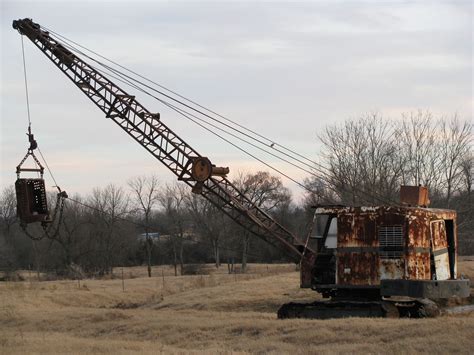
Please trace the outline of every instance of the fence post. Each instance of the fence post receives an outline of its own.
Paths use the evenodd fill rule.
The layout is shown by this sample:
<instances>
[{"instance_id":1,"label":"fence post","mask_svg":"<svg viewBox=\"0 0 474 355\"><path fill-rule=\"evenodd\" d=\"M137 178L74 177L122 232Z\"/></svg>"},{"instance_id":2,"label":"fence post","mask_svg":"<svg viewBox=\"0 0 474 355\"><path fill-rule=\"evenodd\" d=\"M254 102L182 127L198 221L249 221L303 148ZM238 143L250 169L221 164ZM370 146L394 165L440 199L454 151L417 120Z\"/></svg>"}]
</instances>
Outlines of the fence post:
<instances>
[{"instance_id":1,"label":"fence post","mask_svg":"<svg viewBox=\"0 0 474 355\"><path fill-rule=\"evenodd\" d=\"M161 268L162 272L162 287L164 291L165 286L165 282L164 271L163 267Z\"/></svg>"}]
</instances>

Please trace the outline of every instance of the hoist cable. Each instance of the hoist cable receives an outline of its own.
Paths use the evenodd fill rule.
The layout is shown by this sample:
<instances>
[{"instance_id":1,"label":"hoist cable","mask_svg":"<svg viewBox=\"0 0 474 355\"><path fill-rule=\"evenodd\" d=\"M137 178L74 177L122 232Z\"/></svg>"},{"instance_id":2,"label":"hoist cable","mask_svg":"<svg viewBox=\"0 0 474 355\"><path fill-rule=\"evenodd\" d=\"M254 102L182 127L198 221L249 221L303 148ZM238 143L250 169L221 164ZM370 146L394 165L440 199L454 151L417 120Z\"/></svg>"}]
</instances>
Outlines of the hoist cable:
<instances>
[{"instance_id":1,"label":"hoist cable","mask_svg":"<svg viewBox=\"0 0 474 355\"><path fill-rule=\"evenodd\" d=\"M121 74L151 90L152 90L178 103L223 125L268 147L270 147L291 158L311 167L308 163L304 162L297 158L274 147L278 146L306 160L312 164L318 164L318 163L282 145L273 140L262 135L206 107L199 104L194 101L183 96L178 93L127 68L110 59L71 40L55 32L43 27L46 30L52 33L66 41L73 43L79 47L88 51L143 79L203 109L217 116L222 118L231 123L269 142L268 143L254 137L230 125L195 108L144 83L139 80L121 72ZM65 43L66 46L80 54L101 65L108 68L113 71L117 70L103 63L79 50L70 44Z\"/></svg>"},{"instance_id":2,"label":"hoist cable","mask_svg":"<svg viewBox=\"0 0 474 355\"><path fill-rule=\"evenodd\" d=\"M300 166L286 159L279 156L274 153L263 148L243 138L236 135L231 132L227 131L221 127L201 119L195 115L189 112L169 103L162 101L162 103L171 108L177 112L186 114L200 121L205 123L210 126L239 140L259 150L264 152L285 162L313 176L318 177L315 173Z\"/></svg>"},{"instance_id":3,"label":"hoist cable","mask_svg":"<svg viewBox=\"0 0 474 355\"><path fill-rule=\"evenodd\" d=\"M115 76L112 77L154 98L161 103L165 103L167 101L161 99L142 88L137 85L141 85L154 91L162 95L162 93L116 69L93 58L84 53L73 46L68 45L70 49L84 56L100 65L109 72L99 71L102 73L106 73L106 75L111 75L110 72L114 73L122 78L122 81ZM181 110L201 121L230 135L250 145L271 155L316 177L321 178L321 177L279 156L248 141L210 123L185 110L178 108L168 102L167 106L171 105L177 109ZM324 166L316 162L312 161L315 166L312 166L278 149L272 148L276 151L306 166L327 176L330 178L330 174L321 170L321 169L330 170ZM354 190L381 202L390 204L393 201L382 198L378 193L370 194L358 188L353 187ZM270 146L236 129L197 110L197 113L203 114L206 117L210 118L239 133L258 142L266 147ZM172 98L176 102L181 103L180 101ZM189 108L194 109L185 104L183 105ZM139 84L132 84L131 81L133 81ZM92 66L94 69L98 70L98 68ZM169 97L166 93L164 97ZM320 169L315 168L316 165Z\"/></svg>"},{"instance_id":4,"label":"hoist cable","mask_svg":"<svg viewBox=\"0 0 474 355\"><path fill-rule=\"evenodd\" d=\"M108 75L119 81L136 89L150 96L171 109L181 114L185 114L194 118L206 124L243 142L253 147L266 153L283 161L303 171L316 177L319 177L313 172L298 165L286 159L281 157L276 154L241 137L218 126L199 117L192 113L170 103L154 95L153 95L126 79L120 78L98 68L91 65L91 67L103 74ZM120 72L115 74L120 75ZM314 167L309 167L312 169ZM195 123L195 121L191 121Z\"/></svg>"},{"instance_id":5,"label":"hoist cable","mask_svg":"<svg viewBox=\"0 0 474 355\"><path fill-rule=\"evenodd\" d=\"M54 182L56 187L60 188L56 181L50 168L39 147L39 145L37 148L42 158L49 173L49 174Z\"/></svg>"},{"instance_id":6,"label":"hoist cable","mask_svg":"<svg viewBox=\"0 0 474 355\"><path fill-rule=\"evenodd\" d=\"M156 82L106 57L60 34L45 27L41 26L41 27L66 41L68 41L90 52L123 69L153 84L183 99L217 116L222 118L231 123L263 139L267 140L270 144L264 144L272 147L276 145L312 163L317 163L293 150L284 146L269 138L230 119L216 112L211 109L196 102L168 88L163 85Z\"/></svg>"},{"instance_id":7,"label":"hoist cable","mask_svg":"<svg viewBox=\"0 0 474 355\"><path fill-rule=\"evenodd\" d=\"M213 131L212 130L185 113L171 104L159 98L155 97L156 101L157 100L171 109L199 126L205 130L213 134L219 138L242 152L247 155L258 161L264 165L290 180L304 189L310 192L313 192L304 185L295 179L286 174L285 173L269 164L258 157L239 146L223 136ZM139 88L136 89L140 90Z\"/></svg>"},{"instance_id":8,"label":"hoist cable","mask_svg":"<svg viewBox=\"0 0 474 355\"><path fill-rule=\"evenodd\" d=\"M29 127L31 127L31 117L30 113L29 96L28 89L27 72L25 54L23 35L21 35L22 56L23 62L24 79L27 107L27 111ZM58 185L47 162L42 153L38 145L37 148L43 160L52 179L56 185L57 187Z\"/></svg>"},{"instance_id":9,"label":"hoist cable","mask_svg":"<svg viewBox=\"0 0 474 355\"><path fill-rule=\"evenodd\" d=\"M163 96L172 100L194 111L219 123L231 129L236 131L241 134L258 142L263 145L271 147L277 151L303 164L308 166L312 169L316 169L312 166L278 149L274 148L275 143L271 140L267 138L262 136L265 139L273 143L268 144L251 136L246 133L239 130L211 116L164 93L122 72L105 64L94 58L84 53L70 44L66 43L65 45L75 52L80 54L86 57L112 72L113 72L122 77L126 77L128 82L127 84L151 96L179 113L183 115L183 112L178 112L179 109L175 106L171 107L170 104L165 101L160 99L143 89L131 84L128 80L131 80L145 87L158 93ZM130 72L133 72L113 61L112 61L105 57L71 40L53 31L49 32L55 33L58 37L62 37L64 40L69 41L86 50L113 63L118 66L121 67ZM288 178L292 181L296 183L300 186L304 185L298 182L294 179L283 173L279 170L266 163L253 155L250 155L252 157L258 161L269 167L273 170ZM228 140L224 138L217 135L219 137L235 147L240 150L249 155L248 152L239 147ZM386 202L388 201L377 197L373 194L369 194L366 192L362 193L370 197L370 198L379 200L380 201ZM316 165L324 169L328 169L327 168L311 160L307 159ZM176 94L181 97L182 96L164 87L163 88ZM305 190L312 192L314 192L305 186ZM143 78L150 82L153 82L140 75L137 75ZM297 167L307 172L307 170L298 166ZM252 131L240 125L238 125L247 130ZM289 162L283 158L277 157L287 162ZM352 188L356 190L362 191L360 189ZM297 166L292 163L288 163L294 166ZM206 128L212 133L216 133ZM223 130L228 134L232 135L232 134ZM310 173L314 176L317 176L313 173ZM318 179L322 179L319 175ZM189 116L186 117L190 120ZM209 124L211 123L203 121ZM326 175L328 173L322 173ZM191 102L193 101L186 99ZM276 155L269 153L274 156Z\"/></svg>"},{"instance_id":10,"label":"hoist cable","mask_svg":"<svg viewBox=\"0 0 474 355\"><path fill-rule=\"evenodd\" d=\"M62 219L64 204L64 199L68 198L67 195L60 193L57 196L58 201L57 202L53 220L56 220L56 215L60 207L60 213L56 229L52 237L49 233L50 228L43 227L45 234L38 238L32 235L24 228L25 233L35 240L39 240L46 236L50 238L55 238L59 231L59 229ZM28 118L29 127L31 127L31 119L29 105L29 100L27 80L27 76L25 55L23 37L22 35L21 38L23 60L24 76ZM203 128L220 137L238 149L244 152L247 152L225 138L211 131L210 129L195 121L172 105L161 100L165 104L177 112L191 120ZM296 181L277 169L273 168L262 160L251 154L247 153L248 154L265 165L273 169L282 175L288 178L309 191L307 187ZM58 188L59 189L57 182L46 160L39 147L35 147L39 150L40 155L43 160L52 179ZM72 201L87 207L93 208L73 199L69 198ZM139 224L132 222L120 217L115 218L120 219L139 225ZM103 213L107 212L96 209L95 210Z\"/></svg>"},{"instance_id":11,"label":"hoist cable","mask_svg":"<svg viewBox=\"0 0 474 355\"><path fill-rule=\"evenodd\" d=\"M28 237L33 240L37 241L47 237L51 239L55 238L58 234L62 220L64 204L64 199L66 194L60 191L57 195L56 205L53 213L53 217L49 222L44 221L40 223L43 230L40 236L34 235L27 230L27 225L24 221L20 221L20 226ZM27 155L33 156L33 160L37 171L38 177L42 179L43 175L43 168L33 152L37 148L41 157L58 189L60 190L49 166L31 133L31 125L32 127L29 99L29 95L27 74L25 50L24 46L23 35L21 37L22 58L26 99L28 123L28 134L30 145ZM19 178L19 171L17 166L17 173ZM39 169L41 169L41 176L40 174ZM52 227L56 224L55 228Z\"/></svg>"},{"instance_id":12,"label":"hoist cable","mask_svg":"<svg viewBox=\"0 0 474 355\"><path fill-rule=\"evenodd\" d=\"M29 97L28 91L27 76L27 72L26 65L25 52L24 45L23 36L20 36L21 38L22 55L23 63L24 79L25 89L27 108L28 126L31 127L31 120L30 114Z\"/></svg>"},{"instance_id":13,"label":"hoist cable","mask_svg":"<svg viewBox=\"0 0 474 355\"><path fill-rule=\"evenodd\" d=\"M227 143L256 160L273 170L279 174L285 177L304 189L309 192L314 192L295 179L286 174L280 170L267 163L261 159L219 134L213 131L212 130L185 113L180 109L169 103L157 97L152 94L148 93L142 89L113 75L108 74L116 80L131 86L138 90L143 92L155 98L155 99L189 120L196 124L207 131L213 134ZM95 67L92 67L96 70L104 74L103 71Z\"/></svg>"},{"instance_id":14,"label":"hoist cable","mask_svg":"<svg viewBox=\"0 0 474 355\"><path fill-rule=\"evenodd\" d=\"M210 126L228 134L239 140L240 140L256 148L289 164L310 174L315 175L312 172L284 158L243 138L238 136L235 134L225 130L225 129L202 119L197 116L166 101L150 93L137 85L130 82L133 78L128 77L126 80L122 77L123 81L119 79L115 76L112 77L150 96L160 102L175 110L179 110L203 122L204 122ZM119 72L112 68L99 62L98 64L118 75L121 76L124 74ZM313 169L314 167L306 163L294 158L290 156L289 157L307 166L308 168ZM107 73L107 75L111 75L111 74L98 69L97 67L91 66L102 73ZM287 156L289 156L283 152L275 148L273 149ZM269 145L262 144L266 147ZM248 136L246 137L253 138Z\"/></svg>"},{"instance_id":15,"label":"hoist cable","mask_svg":"<svg viewBox=\"0 0 474 355\"><path fill-rule=\"evenodd\" d=\"M340 192L335 187L331 186L330 177L327 173L320 171L321 174L326 176L326 179L312 172L306 170L288 161L265 150L264 149L244 140L240 137L237 137L231 133L200 118L157 97L125 79L116 76L100 69L92 66L96 70L103 74L108 75L121 82L149 95L168 107L204 129L208 131L256 160L293 182L307 191L311 193L317 193L303 184L286 174L240 147L196 121L188 116L191 116L198 120L207 124L241 140L257 148L277 157L278 158L307 172L318 179L328 189L338 194ZM384 203L391 203L383 199L376 196L371 196L366 192L354 187L353 190L361 192L368 197L372 198ZM340 188L344 191L348 192L349 190L341 186Z\"/></svg>"},{"instance_id":16,"label":"hoist cable","mask_svg":"<svg viewBox=\"0 0 474 355\"><path fill-rule=\"evenodd\" d=\"M104 74L112 77L116 80L132 87L150 96L186 118L196 124L230 144L251 157L295 183L307 191L315 194L315 192L280 170L267 163L240 147L219 135L196 121L189 116L191 116L198 120L207 124L248 144L296 167L306 172L319 179L329 189L336 193L341 192L331 186L330 175L325 172L312 167L316 171L320 172L320 174L327 176L325 178L303 168L252 143L225 130L224 129L202 119L193 114L186 111L164 100L157 97L135 84L124 78L115 76L115 75L93 66L90 66L102 74ZM368 197L367 200L374 199L384 203L391 203L391 201L372 195L367 192L353 186L353 190L357 191ZM350 190L341 186L341 189L347 192ZM115 74L120 75L120 72Z\"/></svg>"}]
</instances>

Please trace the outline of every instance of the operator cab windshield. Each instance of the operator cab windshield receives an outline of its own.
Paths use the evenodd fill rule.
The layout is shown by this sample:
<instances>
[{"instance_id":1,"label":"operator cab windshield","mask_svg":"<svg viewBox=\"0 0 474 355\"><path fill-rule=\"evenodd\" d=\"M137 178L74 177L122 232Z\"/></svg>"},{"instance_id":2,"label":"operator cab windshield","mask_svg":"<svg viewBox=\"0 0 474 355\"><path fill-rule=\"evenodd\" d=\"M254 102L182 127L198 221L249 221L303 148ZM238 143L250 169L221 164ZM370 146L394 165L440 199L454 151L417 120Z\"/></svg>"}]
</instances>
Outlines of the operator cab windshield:
<instances>
[{"instance_id":1,"label":"operator cab windshield","mask_svg":"<svg viewBox=\"0 0 474 355\"><path fill-rule=\"evenodd\" d=\"M337 246L337 217L322 214L316 216L316 220L315 224L313 228L313 238L317 239L321 244L324 240L324 247L327 249L335 249Z\"/></svg>"}]
</instances>

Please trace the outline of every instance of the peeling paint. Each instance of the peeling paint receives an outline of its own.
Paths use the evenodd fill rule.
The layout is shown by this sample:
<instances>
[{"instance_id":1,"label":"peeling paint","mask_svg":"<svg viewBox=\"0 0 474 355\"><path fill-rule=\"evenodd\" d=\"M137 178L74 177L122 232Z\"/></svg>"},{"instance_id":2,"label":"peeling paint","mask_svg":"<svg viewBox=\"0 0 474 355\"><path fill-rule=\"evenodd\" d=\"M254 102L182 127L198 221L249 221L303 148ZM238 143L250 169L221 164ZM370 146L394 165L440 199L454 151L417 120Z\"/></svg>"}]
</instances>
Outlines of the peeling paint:
<instances>
[{"instance_id":1,"label":"peeling paint","mask_svg":"<svg viewBox=\"0 0 474 355\"><path fill-rule=\"evenodd\" d=\"M438 279L444 279L449 278L449 259L447 255L448 242L445 221L451 221L453 226L454 248L457 249L456 229L456 212L451 210L436 209L402 206L350 207L318 207L317 214L329 214L337 216L337 229L336 276L337 284L343 286L355 285L360 286L370 286L379 285L381 279L395 279L428 280L432 278L437 274ZM379 236L381 228L389 234L383 234L385 244L381 246ZM399 234L392 240L391 231L397 230ZM436 266L436 271L432 266L432 259ZM398 225L397 229L391 228ZM434 256L437 251L439 256Z\"/></svg>"}]
</instances>

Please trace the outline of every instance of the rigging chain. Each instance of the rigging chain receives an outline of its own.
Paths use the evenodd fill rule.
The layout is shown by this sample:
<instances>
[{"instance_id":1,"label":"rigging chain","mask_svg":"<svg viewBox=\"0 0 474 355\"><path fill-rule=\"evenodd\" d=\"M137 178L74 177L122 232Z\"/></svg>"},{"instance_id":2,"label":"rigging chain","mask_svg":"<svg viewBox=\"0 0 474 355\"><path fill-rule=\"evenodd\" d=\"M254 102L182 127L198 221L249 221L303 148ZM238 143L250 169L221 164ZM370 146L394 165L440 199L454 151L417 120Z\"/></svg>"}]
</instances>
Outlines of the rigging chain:
<instances>
[{"instance_id":1,"label":"rigging chain","mask_svg":"<svg viewBox=\"0 0 474 355\"><path fill-rule=\"evenodd\" d=\"M27 228L27 223L23 222L20 222L20 226L26 235L31 239L35 241L39 241L46 237L49 239L54 239L59 233L60 226L62 222L65 203L65 201L68 197L65 191L62 191L56 186L60 191L57 195L56 204L54 212L51 221L52 224L56 219L59 211L59 216L53 233L51 233L52 225L48 222L41 222L41 226L43 230L43 232L40 236L36 236L29 232Z\"/></svg>"}]
</instances>

